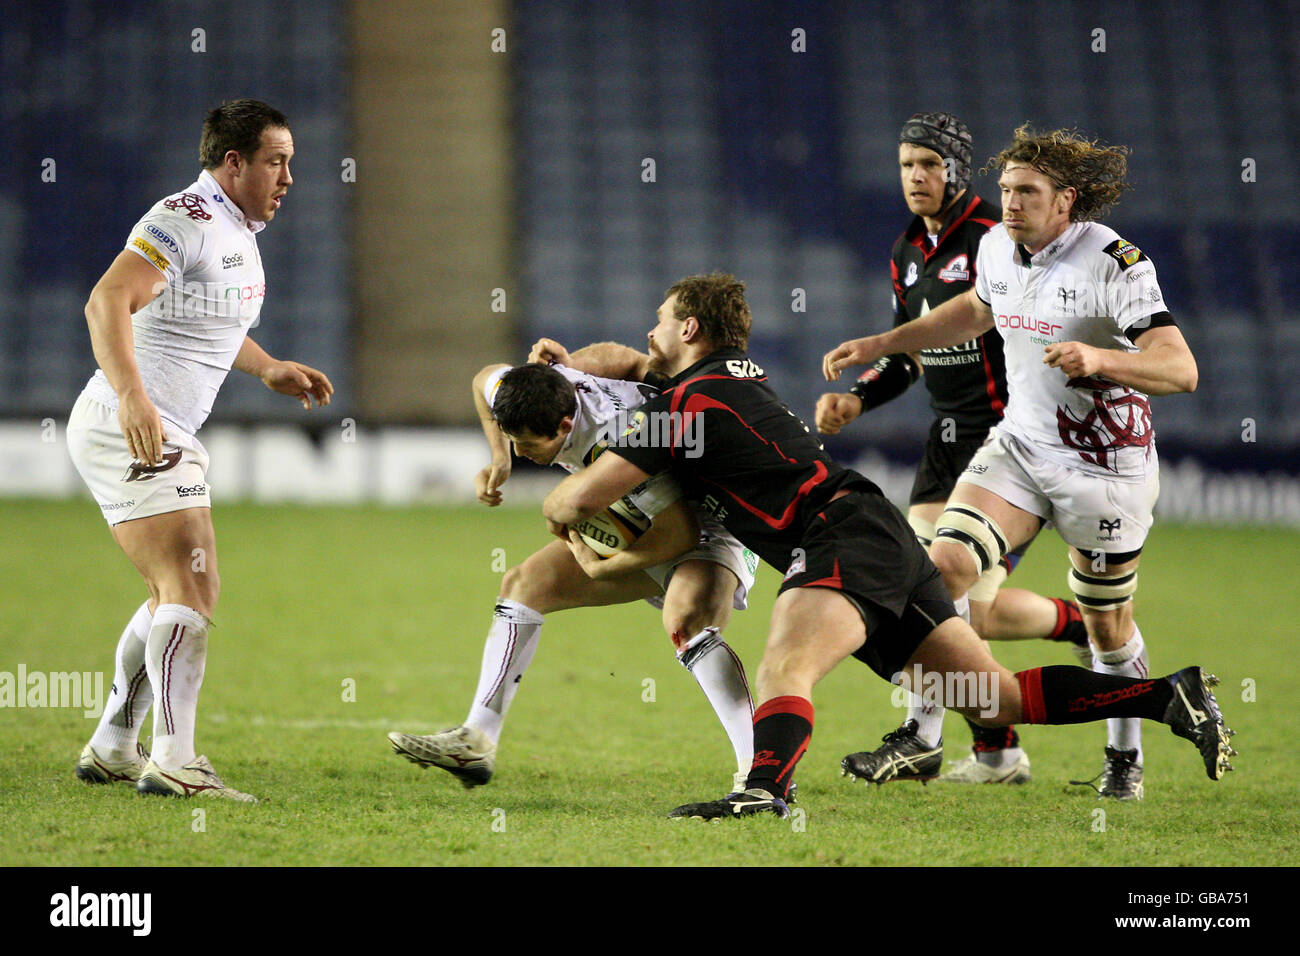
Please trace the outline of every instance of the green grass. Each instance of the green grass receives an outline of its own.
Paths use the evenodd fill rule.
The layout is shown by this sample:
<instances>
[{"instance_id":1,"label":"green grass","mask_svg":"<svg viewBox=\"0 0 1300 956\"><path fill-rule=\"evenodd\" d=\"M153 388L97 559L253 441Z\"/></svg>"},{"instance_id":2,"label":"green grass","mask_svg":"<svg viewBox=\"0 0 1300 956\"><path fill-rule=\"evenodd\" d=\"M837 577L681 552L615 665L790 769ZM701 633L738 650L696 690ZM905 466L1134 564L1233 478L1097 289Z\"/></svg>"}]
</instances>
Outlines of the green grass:
<instances>
[{"instance_id":1,"label":"green grass","mask_svg":"<svg viewBox=\"0 0 1300 956\"><path fill-rule=\"evenodd\" d=\"M72 709L0 709L0 865L553 865L1273 865L1295 859L1296 703L1300 698L1291 599L1300 533L1157 526L1146 551L1138 613L1157 672L1203 662L1223 678L1220 696L1242 752L1235 773L1212 785L1189 744L1150 724L1146 733L1146 801L1105 806L1105 830L1095 831L1096 796L1065 781L1099 772L1104 730L1098 725L1023 730L1036 779L1024 788L863 787L838 777L839 757L871 746L900 720L886 685L854 660L844 663L817 688L817 730L798 772L805 817L785 822L766 817L718 826L667 821L663 812L682 801L715 797L729 777L731 751L707 703L670 651L656 612L644 605L564 612L552 619L510 715L492 785L467 792L440 771L422 771L389 753L387 729L432 730L461 721L472 692L497 583L494 548L513 565L547 539L536 509L426 508L412 509L218 506L216 517L223 588L200 707L198 743L229 783L263 798L258 806L142 799L127 787L85 787L70 771L94 724ZM88 502L0 501L0 671L107 670L116 638L145 591ZM778 576L764 568L750 610L736 615L726 635L753 671L760 656ZM1056 595L1064 590L1064 546L1049 533L1031 550L1014 583ZM1010 668L1073 661L1061 647L1028 641L993 648ZM969 739L957 718L948 719L948 758L960 758ZM655 680L655 702L642 701L645 678ZM355 680L356 702L343 701L346 679ZM1241 700L1246 679L1255 681L1255 701Z\"/></svg>"}]
</instances>

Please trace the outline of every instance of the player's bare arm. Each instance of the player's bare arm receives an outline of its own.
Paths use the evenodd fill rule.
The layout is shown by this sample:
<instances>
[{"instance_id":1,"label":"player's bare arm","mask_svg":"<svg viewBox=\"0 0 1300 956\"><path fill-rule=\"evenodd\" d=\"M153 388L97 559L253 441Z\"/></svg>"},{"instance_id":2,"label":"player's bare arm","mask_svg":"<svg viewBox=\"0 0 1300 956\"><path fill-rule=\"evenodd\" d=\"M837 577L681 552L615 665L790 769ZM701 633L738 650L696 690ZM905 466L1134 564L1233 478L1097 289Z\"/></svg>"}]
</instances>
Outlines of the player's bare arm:
<instances>
[{"instance_id":1,"label":"player's bare arm","mask_svg":"<svg viewBox=\"0 0 1300 956\"><path fill-rule=\"evenodd\" d=\"M822 370L827 381L836 381L843 369L851 366L868 364L884 356L902 352L912 353L924 348L937 348L955 345L977 337L994 327L994 316L988 305L972 289L938 306L924 316L905 323L885 333L845 342L824 356Z\"/></svg>"},{"instance_id":2,"label":"player's bare arm","mask_svg":"<svg viewBox=\"0 0 1300 956\"><path fill-rule=\"evenodd\" d=\"M679 499L654 516L651 527L626 548L607 558L602 558L582 540L581 536L571 528L568 533L568 544L573 555L586 574L595 580L605 580L641 571L670 560L694 548L699 540L700 526L695 510L683 499Z\"/></svg>"},{"instance_id":3,"label":"player's bare arm","mask_svg":"<svg viewBox=\"0 0 1300 956\"><path fill-rule=\"evenodd\" d=\"M565 478L543 501L542 511L553 533L567 540L567 528L596 513L647 479L650 475L617 454L607 453L597 458L590 466Z\"/></svg>"},{"instance_id":4,"label":"player's bare arm","mask_svg":"<svg viewBox=\"0 0 1300 956\"><path fill-rule=\"evenodd\" d=\"M314 400L317 406L328 405L334 390L332 384L324 373L298 362L274 359L252 339L246 336L233 364L234 369L256 376L271 390L297 398L305 409L310 409Z\"/></svg>"},{"instance_id":5,"label":"player's bare arm","mask_svg":"<svg viewBox=\"0 0 1300 956\"><path fill-rule=\"evenodd\" d=\"M154 299L167 286L163 275L155 266L135 253L123 250L93 288L85 309L94 355L119 400L118 420L131 454L139 461L154 463L162 461L162 444L165 438L159 413L146 392L134 357L134 337L130 316Z\"/></svg>"},{"instance_id":6,"label":"player's bare arm","mask_svg":"<svg viewBox=\"0 0 1300 956\"><path fill-rule=\"evenodd\" d=\"M594 343L572 353L553 340L544 337L534 345L529 356L529 362L558 363L577 370L600 377L630 381L644 381L649 368L650 357L627 346L613 342Z\"/></svg>"},{"instance_id":7,"label":"player's bare arm","mask_svg":"<svg viewBox=\"0 0 1300 956\"><path fill-rule=\"evenodd\" d=\"M1172 326L1163 326L1148 330L1137 337L1138 352L1131 353L1093 347L1079 342L1054 343L1044 347L1044 364L1063 370L1069 378L1086 377L1096 375L1150 395L1162 395L1194 391L1199 380L1196 361L1179 329Z\"/></svg>"},{"instance_id":8,"label":"player's bare arm","mask_svg":"<svg viewBox=\"0 0 1300 956\"><path fill-rule=\"evenodd\" d=\"M500 505L502 501L501 486L511 477L512 459L508 441L495 420L484 393L487 379L497 372L511 367L503 363L495 363L484 367L475 376L472 382L473 399L480 424L491 451L491 462L475 475L476 498L491 508Z\"/></svg>"}]
</instances>

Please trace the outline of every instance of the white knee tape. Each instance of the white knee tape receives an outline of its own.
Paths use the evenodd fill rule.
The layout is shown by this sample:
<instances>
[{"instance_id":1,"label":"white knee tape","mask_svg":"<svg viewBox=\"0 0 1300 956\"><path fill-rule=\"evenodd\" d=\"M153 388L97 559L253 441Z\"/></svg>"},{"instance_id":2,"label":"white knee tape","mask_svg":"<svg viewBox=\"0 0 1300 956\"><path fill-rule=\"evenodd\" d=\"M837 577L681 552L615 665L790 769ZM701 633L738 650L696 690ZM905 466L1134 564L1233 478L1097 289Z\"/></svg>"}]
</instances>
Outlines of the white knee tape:
<instances>
[{"instance_id":1,"label":"white knee tape","mask_svg":"<svg viewBox=\"0 0 1300 956\"><path fill-rule=\"evenodd\" d=\"M970 589L968 593L971 601L987 603L992 602L995 598L998 590L1006 579L1008 574L1005 566L1000 561L994 567L982 573Z\"/></svg>"},{"instance_id":2,"label":"white knee tape","mask_svg":"<svg viewBox=\"0 0 1300 956\"><path fill-rule=\"evenodd\" d=\"M935 540L948 540L962 545L968 549L975 559L977 568L981 574L998 565L1007 548L1005 536L991 518L978 509L968 505L950 505L942 514L936 528Z\"/></svg>"},{"instance_id":3,"label":"white knee tape","mask_svg":"<svg viewBox=\"0 0 1300 956\"><path fill-rule=\"evenodd\" d=\"M1066 579L1080 606L1091 610L1102 611L1115 609L1130 601L1137 589L1138 582L1136 570L1114 577L1106 578L1087 575L1071 567Z\"/></svg>"}]
</instances>

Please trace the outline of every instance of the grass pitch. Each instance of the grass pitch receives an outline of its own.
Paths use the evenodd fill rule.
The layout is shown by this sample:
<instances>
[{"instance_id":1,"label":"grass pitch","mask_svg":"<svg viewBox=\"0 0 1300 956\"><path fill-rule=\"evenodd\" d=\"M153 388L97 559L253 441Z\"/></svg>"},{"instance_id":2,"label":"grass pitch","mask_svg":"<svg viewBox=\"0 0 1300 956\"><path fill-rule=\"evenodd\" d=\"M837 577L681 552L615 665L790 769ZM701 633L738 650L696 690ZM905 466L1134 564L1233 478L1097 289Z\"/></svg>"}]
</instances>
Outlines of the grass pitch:
<instances>
[{"instance_id":1,"label":"grass pitch","mask_svg":"<svg viewBox=\"0 0 1300 956\"><path fill-rule=\"evenodd\" d=\"M803 813L783 822L766 816L715 826L663 818L677 803L720 796L731 772L731 750L704 697L673 656L656 612L644 604L564 612L551 618L507 723L492 784L468 792L440 770L423 771L390 753L386 730L428 732L461 722L472 693L500 572L548 540L536 509L219 507L215 510L222 592L199 712L198 745L228 782L263 799L257 806L140 798L127 786L86 787L71 770L95 723L74 708L0 708L0 865L1209 865L1273 865L1296 859L1295 781L1300 778L1295 707L1300 691L1291 602L1300 532L1157 526L1146 551L1137 612L1157 673L1200 662L1224 679L1218 696L1237 735L1236 773L1213 785L1191 746L1151 723L1145 732L1147 799L1135 804L1099 803L1092 791L1066 784L1101 770L1102 726L1021 728L1035 780L1018 788L893 785L870 789L838 777L842 754L871 747L901 720L887 685L851 659L818 686L815 736L798 772ZM0 501L0 672L104 671L108 686L115 641L145 591L89 502ZM726 635L752 672L759 660L778 576L764 567L749 611L737 613ZM1050 533L1033 547L1012 581L1051 594L1064 592L1065 546ZM1027 642L994 647L1010 668L1074 661L1060 645ZM963 757L970 739L958 718L948 718L948 759Z\"/></svg>"}]
</instances>

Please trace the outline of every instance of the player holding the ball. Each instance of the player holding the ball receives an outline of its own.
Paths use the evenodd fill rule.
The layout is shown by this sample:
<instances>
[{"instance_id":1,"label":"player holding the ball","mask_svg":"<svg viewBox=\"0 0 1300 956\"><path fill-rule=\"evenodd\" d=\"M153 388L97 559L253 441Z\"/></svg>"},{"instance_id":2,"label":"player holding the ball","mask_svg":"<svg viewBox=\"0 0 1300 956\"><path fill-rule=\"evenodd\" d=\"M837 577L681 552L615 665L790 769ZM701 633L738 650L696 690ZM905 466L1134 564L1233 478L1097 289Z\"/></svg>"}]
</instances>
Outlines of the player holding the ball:
<instances>
[{"instance_id":1,"label":"player holding the ball","mask_svg":"<svg viewBox=\"0 0 1300 956\"><path fill-rule=\"evenodd\" d=\"M664 625L680 661L696 679L724 726L737 760L732 789L741 789L752 758L752 704L742 662L721 637L733 609L744 609L757 566L757 557L684 498L677 482L666 474L650 476L593 517L602 524L584 529L599 555L575 529L505 572L484 649L478 686L463 725L433 735L389 733L395 752L420 765L444 768L468 788L488 783L494 772L497 746L506 714L539 643L544 615L571 608L613 605L644 599L662 609ZM658 392L646 384L599 378L562 365L528 364L516 367L500 364L486 366L473 380L473 394L493 460L475 478L479 501L497 507L511 472L511 452L543 465L554 464L572 473L592 463L627 426L628 416Z\"/></svg>"},{"instance_id":2,"label":"player holding the ball","mask_svg":"<svg viewBox=\"0 0 1300 956\"><path fill-rule=\"evenodd\" d=\"M670 377L660 395L644 406L647 416L666 410L697 418L702 455L687 459L680 441L646 442L634 433L624 436L587 469L567 477L545 500L542 514L559 529L576 525L652 475L667 470L740 540L784 574L757 680L753 762L743 792L677 808L672 817L727 818L763 813L787 816L787 791L796 766L810 745L814 718L812 688L846 656L858 657L886 681L898 675L906 686L939 684L946 705L988 726L1028 723L1065 724L1126 716L1160 721L1197 746L1207 775L1217 781L1228 768L1229 734L1210 689L1213 679L1194 666L1161 678L1139 680L1064 666L1034 668L1014 674L993 659L986 645L956 613L941 576L902 515L869 479L836 463L767 385L765 372L746 353L751 321L743 285L727 274L686 277L671 287L659 308L643 361L648 370ZM963 687L992 689L990 694L959 692Z\"/></svg>"}]
</instances>

